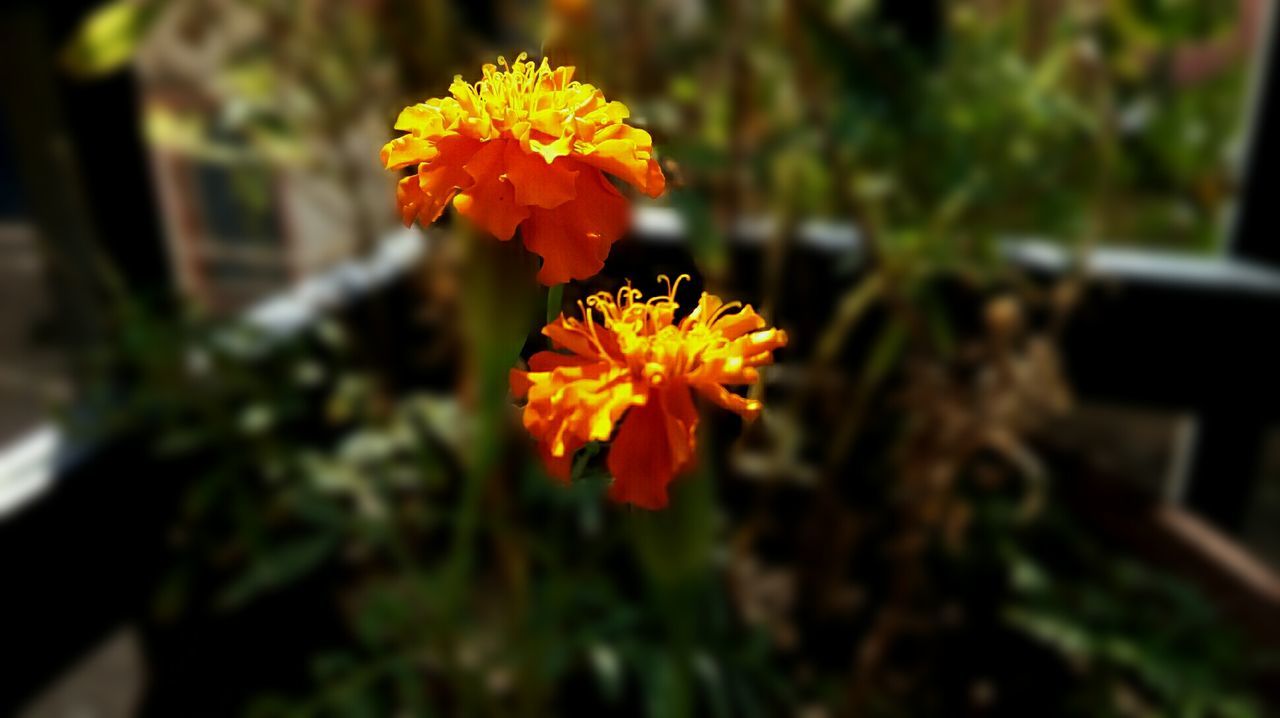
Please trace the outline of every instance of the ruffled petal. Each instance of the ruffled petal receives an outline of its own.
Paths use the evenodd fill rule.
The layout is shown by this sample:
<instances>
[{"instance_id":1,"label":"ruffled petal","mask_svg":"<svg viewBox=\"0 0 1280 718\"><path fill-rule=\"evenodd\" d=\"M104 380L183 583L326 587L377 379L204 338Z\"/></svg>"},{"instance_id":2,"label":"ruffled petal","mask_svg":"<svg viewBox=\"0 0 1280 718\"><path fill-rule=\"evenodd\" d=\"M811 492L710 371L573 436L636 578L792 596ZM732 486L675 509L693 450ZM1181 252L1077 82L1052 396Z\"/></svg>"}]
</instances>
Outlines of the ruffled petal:
<instances>
[{"instance_id":1,"label":"ruffled petal","mask_svg":"<svg viewBox=\"0 0 1280 718\"><path fill-rule=\"evenodd\" d=\"M668 505L667 486L674 477L692 465L697 418L686 389L674 387L654 394L645 405L633 408L625 417L611 446L607 463L614 480L609 489L610 499L652 510L660 509Z\"/></svg>"},{"instance_id":2,"label":"ruffled petal","mask_svg":"<svg viewBox=\"0 0 1280 718\"><path fill-rule=\"evenodd\" d=\"M759 401L748 399L731 392L720 384L709 382L698 382L692 386L704 397L721 407L738 414L748 421L754 420L760 413L762 406Z\"/></svg>"},{"instance_id":3,"label":"ruffled petal","mask_svg":"<svg viewBox=\"0 0 1280 718\"><path fill-rule=\"evenodd\" d=\"M574 136L570 131L551 141L545 142L537 138L530 138L529 143L531 151L542 157L545 162L550 163L557 159L571 154L574 146Z\"/></svg>"},{"instance_id":4,"label":"ruffled petal","mask_svg":"<svg viewBox=\"0 0 1280 718\"><path fill-rule=\"evenodd\" d=\"M571 351L578 355L596 360L604 360L623 361L623 356L618 346L616 333L596 322L593 329L594 339L590 337L585 324L575 319L566 319L563 314L543 328L542 334L552 340L554 345Z\"/></svg>"},{"instance_id":5,"label":"ruffled petal","mask_svg":"<svg viewBox=\"0 0 1280 718\"><path fill-rule=\"evenodd\" d=\"M542 157L524 152L518 142L508 142L505 157L507 178L515 188L515 200L518 204L535 206L546 209L553 209L574 198L576 177L579 173L572 161L562 158L548 164Z\"/></svg>"},{"instance_id":6,"label":"ruffled petal","mask_svg":"<svg viewBox=\"0 0 1280 718\"><path fill-rule=\"evenodd\" d=\"M652 152L652 139L648 132L619 123L599 130L592 137L590 150L583 154L580 159L631 184L649 197L659 197L665 190L665 178Z\"/></svg>"},{"instance_id":7,"label":"ruffled petal","mask_svg":"<svg viewBox=\"0 0 1280 718\"><path fill-rule=\"evenodd\" d=\"M543 353L536 361L538 367L556 365L549 371L511 372L512 392L527 395L528 400L522 415L524 427L539 443L548 471L559 476L567 476L568 462L576 451L588 442L608 440L618 419L631 407L645 400L645 395L638 395L626 369L603 362L582 361L580 357L551 358L551 353Z\"/></svg>"},{"instance_id":8,"label":"ruffled petal","mask_svg":"<svg viewBox=\"0 0 1280 718\"><path fill-rule=\"evenodd\" d=\"M392 140L383 147L380 154L382 162L387 169L400 169L418 163L431 161L439 153L434 143L410 134Z\"/></svg>"},{"instance_id":9,"label":"ruffled petal","mask_svg":"<svg viewBox=\"0 0 1280 718\"><path fill-rule=\"evenodd\" d=\"M667 387L663 393L668 421L667 425L669 441L672 448L672 457L673 469L677 475L689 470L695 463L696 434L698 423L698 413L688 389L676 383Z\"/></svg>"},{"instance_id":10,"label":"ruffled petal","mask_svg":"<svg viewBox=\"0 0 1280 718\"><path fill-rule=\"evenodd\" d=\"M420 188L418 175L402 178L398 183L396 193L398 207L401 214L402 221L406 227L410 226L423 210L424 206L428 200Z\"/></svg>"},{"instance_id":11,"label":"ruffled petal","mask_svg":"<svg viewBox=\"0 0 1280 718\"><path fill-rule=\"evenodd\" d=\"M581 448L583 444L570 445L562 456L554 456L551 452L549 446L546 442L537 442L537 448L545 469L548 475L566 485L571 481L572 469L575 453Z\"/></svg>"},{"instance_id":12,"label":"ruffled petal","mask_svg":"<svg viewBox=\"0 0 1280 718\"><path fill-rule=\"evenodd\" d=\"M768 328L752 332L733 341L733 348L743 359L744 365L748 367L765 365L772 362L772 351L788 345L789 337L784 330L773 328Z\"/></svg>"},{"instance_id":13,"label":"ruffled petal","mask_svg":"<svg viewBox=\"0 0 1280 718\"><path fill-rule=\"evenodd\" d=\"M393 129L409 132L413 135L426 139L434 138L444 134L447 130L445 117L439 108L425 103L419 103L404 108L399 115Z\"/></svg>"},{"instance_id":14,"label":"ruffled petal","mask_svg":"<svg viewBox=\"0 0 1280 718\"><path fill-rule=\"evenodd\" d=\"M736 313L723 315L712 325L714 330L723 335L726 339L733 340L738 338L749 332L755 331L763 328L766 324L765 320L756 313L749 304Z\"/></svg>"},{"instance_id":15,"label":"ruffled petal","mask_svg":"<svg viewBox=\"0 0 1280 718\"><path fill-rule=\"evenodd\" d=\"M668 501L666 487L675 474L670 461L670 449L666 442L666 419L658 402L632 409L623 421L609 452L607 465L614 479L609 489L610 498L621 503L631 503L646 509L655 510L665 507Z\"/></svg>"},{"instance_id":16,"label":"ruffled petal","mask_svg":"<svg viewBox=\"0 0 1280 718\"><path fill-rule=\"evenodd\" d=\"M422 202L417 212L419 223L425 226L437 220L459 188L470 186L474 181L463 168L481 146L480 142L457 135L443 138L436 143L437 155L431 162L420 165L416 180L421 191ZM402 216L406 213L402 204Z\"/></svg>"},{"instance_id":17,"label":"ruffled petal","mask_svg":"<svg viewBox=\"0 0 1280 718\"><path fill-rule=\"evenodd\" d=\"M599 272L613 242L617 241L627 229L630 219L627 202L601 173L584 167L577 175L575 198L553 209L532 208L523 231L525 246L542 257L544 261L538 276L538 281L548 286L566 282L572 279L586 279Z\"/></svg>"},{"instance_id":18,"label":"ruffled petal","mask_svg":"<svg viewBox=\"0 0 1280 718\"><path fill-rule=\"evenodd\" d=\"M522 398L526 396L534 383L529 377L529 372L514 368L509 371L509 385L511 394L517 398Z\"/></svg>"},{"instance_id":19,"label":"ruffled petal","mask_svg":"<svg viewBox=\"0 0 1280 718\"><path fill-rule=\"evenodd\" d=\"M569 350L580 356L594 358L600 358L599 350L587 335L576 329L576 321L573 325L562 315L542 329L542 334L552 340L554 345ZM597 332L608 331L601 327L597 327Z\"/></svg>"},{"instance_id":20,"label":"ruffled petal","mask_svg":"<svg viewBox=\"0 0 1280 718\"><path fill-rule=\"evenodd\" d=\"M465 166L465 171L474 180L474 184L454 197L454 208L486 231L503 241L511 239L517 226L529 216L529 208L516 203L514 187L505 177L505 141L491 141L484 143Z\"/></svg>"},{"instance_id":21,"label":"ruffled petal","mask_svg":"<svg viewBox=\"0 0 1280 718\"><path fill-rule=\"evenodd\" d=\"M529 400L524 417L526 428L549 442L555 455L564 453L558 446L573 442L606 441L612 433L614 424L631 405L644 401L645 397L636 393L628 372L624 369L603 364L591 364L578 367L562 367L551 372L530 374Z\"/></svg>"},{"instance_id":22,"label":"ruffled petal","mask_svg":"<svg viewBox=\"0 0 1280 718\"><path fill-rule=\"evenodd\" d=\"M597 360L587 357L551 351L541 351L530 357L528 364L531 372L549 372L561 367L579 367L596 362Z\"/></svg>"},{"instance_id":23,"label":"ruffled petal","mask_svg":"<svg viewBox=\"0 0 1280 718\"><path fill-rule=\"evenodd\" d=\"M510 370L509 379L512 394L519 398L525 397L533 383L528 374L533 373L543 373L550 372L559 367L572 366L579 367L598 361L588 357L551 351L541 351L531 356L528 361L529 371L514 369Z\"/></svg>"},{"instance_id":24,"label":"ruffled petal","mask_svg":"<svg viewBox=\"0 0 1280 718\"><path fill-rule=\"evenodd\" d=\"M528 121L533 129L550 137L560 137L564 126L564 121L558 108L548 108L531 113Z\"/></svg>"}]
</instances>

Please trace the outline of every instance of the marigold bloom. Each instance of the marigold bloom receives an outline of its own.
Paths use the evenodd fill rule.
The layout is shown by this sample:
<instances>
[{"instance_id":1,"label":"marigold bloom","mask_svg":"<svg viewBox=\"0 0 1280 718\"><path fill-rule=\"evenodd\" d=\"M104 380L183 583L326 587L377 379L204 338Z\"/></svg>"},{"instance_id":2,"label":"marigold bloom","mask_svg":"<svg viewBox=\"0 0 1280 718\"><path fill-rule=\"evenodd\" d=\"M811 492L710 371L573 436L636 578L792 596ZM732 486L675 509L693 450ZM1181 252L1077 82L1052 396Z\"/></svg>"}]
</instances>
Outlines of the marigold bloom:
<instances>
[{"instance_id":1,"label":"marigold bloom","mask_svg":"<svg viewBox=\"0 0 1280 718\"><path fill-rule=\"evenodd\" d=\"M765 321L749 307L703 292L697 307L677 323L675 292L683 276L673 284L664 276L669 292L642 302L642 294L628 285L614 296L602 291L579 304L583 319L559 317L541 332L570 354L544 350L529 358L529 371L513 370L510 377L513 394L527 398L522 423L535 438L550 473L568 481L573 454L588 442L613 439L607 462L614 479L609 491L611 498L654 510L667 504L666 484L693 464L697 417L690 390L750 420L761 411L761 403L733 394L724 386L750 384L760 378L756 367L772 363L772 351L787 344L786 332L765 328Z\"/></svg>"},{"instance_id":2,"label":"marigold bloom","mask_svg":"<svg viewBox=\"0 0 1280 718\"><path fill-rule=\"evenodd\" d=\"M456 210L499 239L509 240L520 226L525 246L545 260L537 279L547 285L588 278L600 270L612 244L625 232L629 220L627 202L602 172L608 172L655 198L665 190L665 179L653 155L651 135L624 123L630 112L623 103L608 101L596 87L572 80L574 67L551 68L545 58L538 66L521 54L513 64L484 65L482 81L470 85L457 76L450 88L451 97L430 100L403 109L394 127L408 133L383 146L381 157L388 170L417 165L417 174L400 180L396 196L406 227L416 219L423 225L435 222L451 199Z\"/></svg>"}]
</instances>

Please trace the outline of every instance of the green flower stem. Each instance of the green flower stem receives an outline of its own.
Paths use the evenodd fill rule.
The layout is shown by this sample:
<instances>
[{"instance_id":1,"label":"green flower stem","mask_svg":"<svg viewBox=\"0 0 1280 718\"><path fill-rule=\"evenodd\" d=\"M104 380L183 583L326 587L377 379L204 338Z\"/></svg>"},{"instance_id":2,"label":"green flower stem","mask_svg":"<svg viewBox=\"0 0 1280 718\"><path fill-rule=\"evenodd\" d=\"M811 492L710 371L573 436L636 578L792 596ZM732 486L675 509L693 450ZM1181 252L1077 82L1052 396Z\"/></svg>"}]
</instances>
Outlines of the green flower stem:
<instances>
[{"instance_id":1,"label":"green flower stem","mask_svg":"<svg viewBox=\"0 0 1280 718\"><path fill-rule=\"evenodd\" d=\"M464 331L469 367L464 388L474 422L469 448L464 460L466 475L455 520L452 552L445 574L442 599L449 608L461 611L465 605L464 592L474 567L475 540L480 520L485 486L500 470L510 410L508 372L518 363L520 350L537 319L536 266L518 242L498 242L486 236L465 236L468 254L464 261Z\"/></svg>"},{"instance_id":2,"label":"green flower stem","mask_svg":"<svg viewBox=\"0 0 1280 718\"><path fill-rule=\"evenodd\" d=\"M551 323L560 315L562 308L564 284L557 284L548 287L546 302L546 322Z\"/></svg>"}]
</instances>

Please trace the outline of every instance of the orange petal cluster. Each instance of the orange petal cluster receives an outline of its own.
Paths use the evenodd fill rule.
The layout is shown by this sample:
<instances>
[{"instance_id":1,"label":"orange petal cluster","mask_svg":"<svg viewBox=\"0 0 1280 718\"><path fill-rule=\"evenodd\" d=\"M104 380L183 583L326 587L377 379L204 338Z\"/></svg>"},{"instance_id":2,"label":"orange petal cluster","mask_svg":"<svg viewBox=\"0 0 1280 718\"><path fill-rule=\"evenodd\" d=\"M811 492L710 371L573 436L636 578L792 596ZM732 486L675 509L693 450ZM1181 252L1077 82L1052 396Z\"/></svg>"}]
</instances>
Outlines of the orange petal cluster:
<instances>
[{"instance_id":1,"label":"orange petal cluster","mask_svg":"<svg viewBox=\"0 0 1280 718\"><path fill-rule=\"evenodd\" d=\"M611 498L653 510L666 505L668 482L693 464L698 415L692 400L693 391L749 420L761 411L761 403L730 392L725 385L746 385L759 380L757 367L772 363L772 352L788 343L785 331L765 327L765 321L749 307L703 292L696 309L677 322L675 292L683 276L673 284L666 278L668 293L642 302L642 293L628 285L614 296L602 291L580 305L582 319L560 316L541 332L565 352L543 351L529 358L529 371L513 370L510 378L513 394L527 398L522 423L535 438L550 473L568 481L573 454L588 442L612 440L607 463L614 480L610 487Z\"/></svg>"},{"instance_id":2,"label":"orange petal cluster","mask_svg":"<svg viewBox=\"0 0 1280 718\"><path fill-rule=\"evenodd\" d=\"M508 241L519 226L527 248L544 258L538 279L547 286L592 276L600 270L612 244L625 232L629 221L627 202L603 173L613 174L653 198L665 190L665 179L655 159L650 134L625 124L630 110L622 103L608 101L596 87L573 80L574 67L551 68L545 58L538 66L522 54L509 67L504 59L483 66L483 79L471 85L457 76L450 88L451 96L409 106L402 111L394 127L407 133L384 145L380 158L389 170L417 165L417 173L400 181L396 195L405 226L416 220L423 225L436 221L451 200L456 210L499 239Z\"/></svg>"}]
</instances>

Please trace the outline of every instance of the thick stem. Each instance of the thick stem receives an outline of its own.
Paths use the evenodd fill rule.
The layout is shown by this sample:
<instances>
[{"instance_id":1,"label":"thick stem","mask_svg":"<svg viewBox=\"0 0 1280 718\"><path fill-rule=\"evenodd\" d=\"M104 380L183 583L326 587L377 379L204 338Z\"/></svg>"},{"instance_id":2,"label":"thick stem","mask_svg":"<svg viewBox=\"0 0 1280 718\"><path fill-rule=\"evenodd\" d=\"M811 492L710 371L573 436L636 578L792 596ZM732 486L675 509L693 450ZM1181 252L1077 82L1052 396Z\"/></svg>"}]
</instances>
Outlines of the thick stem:
<instances>
[{"instance_id":1,"label":"thick stem","mask_svg":"<svg viewBox=\"0 0 1280 718\"><path fill-rule=\"evenodd\" d=\"M473 230L462 230L456 239L467 242L464 264L463 328L467 359L461 394L475 423L465 462L465 482L454 528L452 553L445 577L445 599L453 608L461 608L462 591L467 584L474 564L475 539L486 483L498 473L507 438L509 403L508 375L537 319L536 263L517 240L501 242Z\"/></svg>"}]
</instances>

